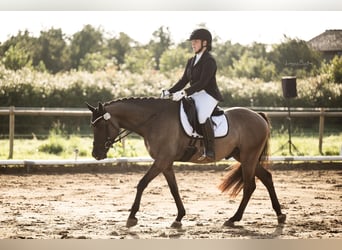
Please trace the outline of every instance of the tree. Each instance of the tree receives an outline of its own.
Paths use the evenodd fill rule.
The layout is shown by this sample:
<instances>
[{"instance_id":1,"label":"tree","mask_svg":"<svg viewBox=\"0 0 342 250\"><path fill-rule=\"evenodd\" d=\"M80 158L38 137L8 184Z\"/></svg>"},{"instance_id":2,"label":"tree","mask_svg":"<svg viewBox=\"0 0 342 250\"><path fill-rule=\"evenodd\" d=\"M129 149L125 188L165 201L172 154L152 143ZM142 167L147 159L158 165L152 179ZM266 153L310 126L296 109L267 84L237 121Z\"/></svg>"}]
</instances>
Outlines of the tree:
<instances>
[{"instance_id":1,"label":"tree","mask_svg":"<svg viewBox=\"0 0 342 250\"><path fill-rule=\"evenodd\" d=\"M231 41L228 41L223 44L216 44L214 49L213 50L213 54L215 54L215 58L217 62L218 70L221 74L225 74L227 75L231 74L230 69L235 61L238 61L244 52L245 51L245 47L237 43L238 44L232 44Z\"/></svg>"},{"instance_id":2,"label":"tree","mask_svg":"<svg viewBox=\"0 0 342 250\"><path fill-rule=\"evenodd\" d=\"M124 64L125 56L131 49L135 42L129 36L122 32L120 32L118 38L112 38L108 40L107 39L107 44L104 50L104 54L106 58L111 59L115 58L116 62L117 63L119 67Z\"/></svg>"},{"instance_id":3,"label":"tree","mask_svg":"<svg viewBox=\"0 0 342 250\"><path fill-rule=\"evenodd\" d=\"M275 69L275 65L267 59L267 53L265 44L257 43L253 43L253 44L244 48L244 52L242 56L238 59L233 59L233 65L231 66L231 70L232 74L236 77L259 78L265 81L269 81L273 79L276 74Z\"/></svg>"},{"instance_id":4,"label":"tree","mask_svg":"<svg viewBox=\"0 0 342 250\"><path fill-rule=\"evenodd\" d=\"M4 64L6 60L7 67L17 70L25 66L31 65L35 58L37 53L37 48L38 44L37 39L31 36L28 30L23 31L25 32L19 31L17 35L11 37L0 46L0 56L3 57Z\"/></svg>"},{"instance_id":5,"label":"tree","mask_svg":"<svg viewBox=\"0 0 342 250\"><path fill-rule=\"evenodd\" d=\"M103 56L101 53L87 53L84 58L82 58L80 62L79 69L82 70L90 72L94 72L100 70L104 70L109 64L110 66L111 61Z\"/></svg>"},{"instance_id":6,"label":"tree","mask_svg":"<svg viewBox=\"0 0 342 250\"><path fill-rule=\"evenodd\" d=\"M184 68L187 61L192 55L187 49L179 48L174 48L176 49L171 49L164 52L161 57L160 60L160 71L165 73L177 68Z\"/></svg>"},{"instance_id":7,"label":"tree","mask_svg":"<svg viewBox=\"0 0 342 250\"><path fill-rule=\"evenodd\" d=\"M296 39L291 39L285 36L285 41L278 45L275 45L272 52L270 52L269 56L269 60L274 63L278 74L281 75L286 75L303 76L301 77L309 76L315 74L315 70L320 67L320 63L321 59L319 54L311 49L308 45L304 40Z\"/></svg>"},{"instance_id":8,"label":"tree","mask_svg":"<svg viewBox=\"0 0 342 250\"><path fill-rule=\"evenodd\" d=\"M26 53L24 49L18 48L20 46L13 45L15 46L10 46L10 48L6 51L4 56L3 58L3 62L6 69L10 69L15 71L27 66L31 65L31 63L30 56Z\"/></svg>"},{"instance_id":9,"label":"tree","mask_svg":"<svg viewBox=\"0 0 342 250\"><path fill-rule=\"evenodd\" d=\"M155 67L158 71L160 68L160 58L163 53L172 45L171 40L170 32L168 27L166 28L162 25L159 29L154 32L153 33L153 37L151 41L149 43L149 47L153 54L155 61Z\"/></svg>"},{"instance_id":10,"label":"tree","mask_svg":"<svg viewBox=\"0 0 342 250\"><path fill-rule=\"evenodd\" d=\"M138 47L131 50L130 51L130 52L125 55L125 64L123 65L123 69L126 69L133 73L141 73L145 70L151 69L155 68L155 63L153 55L151 51L145 48L141 47Z\"/></svg>"},{"instance_id":11,"label":"tree","mask_svg":"<svg viewBox=\"0 0 342 250\"><path fill-rule=\"evenodd\" d=\"M331 62L332 64L332 73L333 81L337 83L342 83L342 56L335 56Z\"/></svg>"},{"instance_id":12,"label":"tree","mask_svg":"<svg viewBox=\"0 0 342 250\"><path fill-rule=\"evenodd\" d=\"M79 66L81 61L85 56L86 54L91 53L99 52L102 50L103 40L103 36L102 32L98 29L96 29L90 25L86 25L82 30L74 34L72 38L70 47L71 55L71 64L72 68L78 69Z\"/></svg>"},{"instance_id":13,"label":"tree","mask_svg":"<svg viewBox=\"0 0 342 250\"><path fill-rule=\"evenodd\" d=\"M342 56L340 56L336 55L332 60L328 62L324 62L321 68L321 70L323 74L327 74L329 81L336 83L342 83Z\"/></svg>"},{"instance_id":14,"label":"tree","mask_svg":"<svg viewBox=\"0 0 342 250\"><path fill-rule=\"evenodd\" d=\"M39 45L39 57L36 58L36 62L34 62L34 65L39 65L40 61L42 61L48 71L52 73L56 73L64 69L69 69L65 67L69 64L66 63L67 59L65 53L66 55L66 41L64 40L64 36L61 29L55 29L51 28L50 30L46 31L42 31L38 39Z\"/></svg>"},{"instance_id":15,"label":"tree","mask_svg":"<svg viewBox=\"0 0 342 250\"><path fill-rule=\"evenodd\" d=\"M242 78L244 77L252 79L255 78L259 78L265 80L263 81L268 81L272 80L275 74L275 67L273 63L271 63L264 58L258 57L253 57L249 55L249 51L243 54L243 56L238 60L234 60L234 62L232 68L232 74L236 77Z\"/></svg>"}]
</instances>

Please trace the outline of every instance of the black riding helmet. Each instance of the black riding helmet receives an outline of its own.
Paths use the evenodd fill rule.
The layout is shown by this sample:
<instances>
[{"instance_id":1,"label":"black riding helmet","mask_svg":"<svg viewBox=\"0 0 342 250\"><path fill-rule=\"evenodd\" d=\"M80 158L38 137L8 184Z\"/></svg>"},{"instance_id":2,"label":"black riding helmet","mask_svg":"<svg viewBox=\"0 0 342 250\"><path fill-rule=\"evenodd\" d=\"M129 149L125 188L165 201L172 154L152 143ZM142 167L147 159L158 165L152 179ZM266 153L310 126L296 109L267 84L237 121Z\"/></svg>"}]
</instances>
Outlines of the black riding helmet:
<instances>
[{"instance_id":1,"label":"black riding helmet","mask_svg":"<svg viewBox=\"0 0 342 250\"><path fill-rule=\"evenodd\" d=\"M204 41L202 40L206 40L207 42L207 49L209 52L212 48L212 44L211 46L212 40L212 36L210 32L206 29L200 28L202 29L197 29L192 32L189 39L190 41L193 40L198 39Z\"/></svg>"}]
</instances>

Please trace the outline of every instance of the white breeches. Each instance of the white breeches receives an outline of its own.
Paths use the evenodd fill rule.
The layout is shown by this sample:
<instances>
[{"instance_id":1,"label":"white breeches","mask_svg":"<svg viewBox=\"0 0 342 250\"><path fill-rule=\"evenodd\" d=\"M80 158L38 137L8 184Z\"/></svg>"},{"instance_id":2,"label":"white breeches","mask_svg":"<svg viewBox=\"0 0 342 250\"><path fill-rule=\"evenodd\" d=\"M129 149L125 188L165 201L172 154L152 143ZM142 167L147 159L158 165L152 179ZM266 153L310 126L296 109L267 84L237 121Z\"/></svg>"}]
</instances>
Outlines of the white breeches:
<instances>
[{"instance_id":1,"label":"white breeches","mask_svg":"<svg viewBox=\"0 0 342 250\"><path fill-rule=\"evenodd\" d=\"M199 123L202 124L208 119L219 102L204 90L199 91L189 96L194 99L197 112L198 116Z\"/></svg>"}]
</instances>

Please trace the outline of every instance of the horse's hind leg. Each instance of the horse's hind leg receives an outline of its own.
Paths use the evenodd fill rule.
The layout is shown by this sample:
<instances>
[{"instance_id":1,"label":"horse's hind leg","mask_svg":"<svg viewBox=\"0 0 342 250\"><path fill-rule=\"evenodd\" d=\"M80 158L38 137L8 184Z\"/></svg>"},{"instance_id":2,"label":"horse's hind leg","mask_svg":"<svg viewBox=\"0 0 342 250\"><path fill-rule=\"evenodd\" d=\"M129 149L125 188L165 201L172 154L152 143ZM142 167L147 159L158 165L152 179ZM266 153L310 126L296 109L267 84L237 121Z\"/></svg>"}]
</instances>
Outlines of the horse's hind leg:
<instances>
[{"instance_id":1,"label":"horse's hind leg","mask_svg":"<svg viewBox=\"0 0 342 250\"><path fill-rule=\"evenodd\" d=\"M181 221L185 214L185 210L181 199L179 194L178 187L175 176L172 166L169 167L163 171L163 173L167 181L172 195L175 201L177 207L178 213L176 219L170 227L179 228L182 226Z\"/></svg>"},{"instance_id":2,"label":"horse's hind leg","mask_svg":"<svg viewBox=\"0 0 342 250\"><path fill-rule=\"evenodd\" d=\"M243 215L245 209L250 199L250 198L256 187L255 180L255 171L256 163L257 159L250 158L249 160L244 160L246 161L241 162L242 174L243 184L244 182L243 191L243 197L238 209L234 216L224 223L224 226L234 226L234 222L236 221L240 221Z\"/></svg>"},{"instance_id":3,"label":"horse's hind leg","mask_svg":"<svg viewBox=\"0 0 342 250\"><path fill-rule=\"evenodd\" d=\"M275 190L272 178L272 174L264 168L261 166L259 164L256 170L256 175L261 181L264 184L268 191L271 199L273 209L275 210L278 219L278 223L283 224L281 223L285 223L286 217L286 215L281 213L281 207L278 200Z\"/></svg>"}]
</instances>

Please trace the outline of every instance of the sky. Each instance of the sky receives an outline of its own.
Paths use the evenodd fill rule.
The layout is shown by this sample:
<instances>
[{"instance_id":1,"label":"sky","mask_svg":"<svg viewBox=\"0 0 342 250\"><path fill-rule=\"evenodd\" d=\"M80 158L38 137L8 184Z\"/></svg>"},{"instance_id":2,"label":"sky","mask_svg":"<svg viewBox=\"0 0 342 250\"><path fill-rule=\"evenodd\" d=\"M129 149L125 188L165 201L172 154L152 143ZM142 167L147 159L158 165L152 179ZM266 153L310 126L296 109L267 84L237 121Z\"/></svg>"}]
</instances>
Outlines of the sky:
<instances>
[{"instance_id":1,"label":"sky","mask_svg":"<svg viewBox=\"0 0 342 250\"><path fill-rule=\"evenodd\" d=\"M298 38L307 41L329 29L342 29L342 11L0 11L1 26L0 33L0 42L6 41L10 36L15 35L20 31L28 30L33 35L38 37L41 31L45 31L51 28L61 28L64 33L69 36L81 30L85 25L90 24L96 28L101 28L111 36L124 32L132 38L140 43L145 44L152 38L152 33L162 26L169 27L170 32L173 42L178 43L187 39L192 31L200 24L204 23L214 36L218 36L223 41L229 40L234 43L238 43L246 45L254 42L258 42L268 44L281 43L285 35L291 38Z\"/></svg>"}]
</instances>

